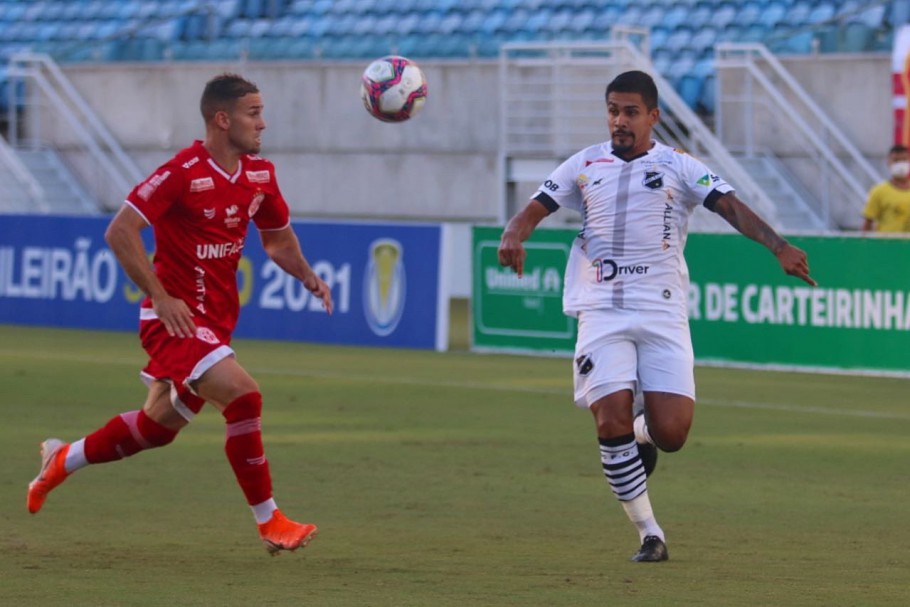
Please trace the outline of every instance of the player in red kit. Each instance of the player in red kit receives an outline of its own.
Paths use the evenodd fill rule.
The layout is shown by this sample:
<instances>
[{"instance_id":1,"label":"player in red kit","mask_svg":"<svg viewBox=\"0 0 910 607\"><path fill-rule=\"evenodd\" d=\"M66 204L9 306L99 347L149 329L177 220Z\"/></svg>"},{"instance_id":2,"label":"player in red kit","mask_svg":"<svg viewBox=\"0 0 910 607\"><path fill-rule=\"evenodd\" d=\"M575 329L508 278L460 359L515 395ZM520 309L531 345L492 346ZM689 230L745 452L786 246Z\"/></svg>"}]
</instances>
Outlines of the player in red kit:
<instances>
[{"instance_id":1,"label":"player in red kit","mask_svg":"<svg viewBox=\"0 0 910 607\"><path fill-rule=\"evenodd\" d=\"M49 492L75 471L87 465L113 461L170 443L207 401L217 408L226 420L225 452L257 522L262 541L271 554L304 546L316 535L316 525L295 523L283 515L273 499L270 472L262 445L260 417L262 399L257 383L236 360L230 342L240 312L236 273L251 220L257 226L265 251L276 264L303 283L331 315L333 304L330 288L311 268L290 225L288 206L279 189L272 163L258 156L264 124L262 97L256 86L238 75L225 74L208 81L200 101L206 128L206 138L183 150L134 189L107 229L105 238L129 277L147 294L140 308L140 338L150 360L140 375L150 388L143 408L115 416L95 432L69 444L53 438L42 442L42 468L28 488L27 505L30 512L39 512ZM156 242L153 267L149 264L139 232L151 224Z\"/></svg>"}]
</instances>

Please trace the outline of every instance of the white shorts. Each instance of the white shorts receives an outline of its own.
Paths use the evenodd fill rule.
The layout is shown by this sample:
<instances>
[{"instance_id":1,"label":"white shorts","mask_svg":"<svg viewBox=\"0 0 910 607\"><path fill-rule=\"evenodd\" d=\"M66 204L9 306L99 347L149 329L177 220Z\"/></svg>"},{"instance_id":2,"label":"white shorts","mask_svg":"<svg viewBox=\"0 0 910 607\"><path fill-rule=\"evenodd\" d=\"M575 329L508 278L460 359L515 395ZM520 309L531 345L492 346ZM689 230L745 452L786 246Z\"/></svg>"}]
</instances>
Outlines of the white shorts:
<instances>
[{"instance_id":1,"label":"white shorts","mask_svg":"<svg viewBox=\"0 0 910 607\"><path fill-rule=\"evenodd\" d=\"M579 312L578 333L574 361L574 397L577 407L589 407L600 398L621 390L667 392L695 398L694 359L688 320L669 313L610 309Z\"/></svg>"}]
</instances>

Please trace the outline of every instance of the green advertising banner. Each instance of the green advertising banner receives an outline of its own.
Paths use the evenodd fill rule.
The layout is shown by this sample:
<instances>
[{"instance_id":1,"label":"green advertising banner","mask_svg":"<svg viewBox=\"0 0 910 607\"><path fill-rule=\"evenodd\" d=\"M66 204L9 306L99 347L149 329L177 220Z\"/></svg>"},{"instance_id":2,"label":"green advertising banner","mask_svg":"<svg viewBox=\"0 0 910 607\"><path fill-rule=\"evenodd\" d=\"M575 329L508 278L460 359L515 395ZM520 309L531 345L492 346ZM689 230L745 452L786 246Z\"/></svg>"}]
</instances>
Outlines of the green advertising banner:
<instances>
[{"instance_id":1,"label":"green advertising banner","mask_svg":"<svg viewBox=\"0 0 910 607\"><path fill-rule=\"evenodd\" d=\"M498 262L498 248L502 227L475 227L473 233L473 273L472 300L473 348L479 350L522 351L544 353L573 353L576 332L576 320L562 313L563 277L574 232L565 230L538 230L526 244L528 254L523 275L520 279L511 269L501 268Z\"/></svg>"},{"instance_id":2,"label":"green advertising banner","mask_svg":"<svg viewBox=\"0 0 910 607\"><path fill-rule=\"evenodd\" d=\"M783 273L775 259L765 248L738 234L691 234L685 251L690 272L689 313L696 358L700 364L727 364L803 370L838 371L910 376L910 239L839 236L809 236L788 238L792 243L808 252L812 276L820 284L815 288ZM527 243L526 276L519 280L514 273L498 266L497 250L501 228L479 227L474 228L473 345L476 350L572 354L575 335L575 321L561 313L562 277L575 230L538 230Z\"/></svg>"},{"instance_id":3,"label":"green advertising banner","mask_svg":"<svg viewBox=\"0 0 910 607\"><path fill-rule=\"evenodd\" d=\"M689 313L696 356L700 362L736 362L788 368L859 371L910 376L910 239L836 236L793 237L788 240L808 253L812 277L819 283L815 288L782 273L774 257L763 247L739 235L692 234L685 250L690 272Z\"/></svg>"}]
</instances>

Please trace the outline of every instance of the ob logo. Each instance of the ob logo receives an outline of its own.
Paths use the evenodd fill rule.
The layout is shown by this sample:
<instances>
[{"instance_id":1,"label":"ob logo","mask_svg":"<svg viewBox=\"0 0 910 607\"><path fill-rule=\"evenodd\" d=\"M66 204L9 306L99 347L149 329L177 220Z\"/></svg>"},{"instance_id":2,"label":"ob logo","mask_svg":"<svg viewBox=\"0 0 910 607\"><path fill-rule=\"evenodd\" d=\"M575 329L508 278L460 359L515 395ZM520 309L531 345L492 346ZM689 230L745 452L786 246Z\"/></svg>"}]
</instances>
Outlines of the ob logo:
<instances>
[{"instance_id":1,"label":"ob logo","mask_svg":"<svg viewBox=\"0 0 910 607\"><path fill-rule=\"evenodd\" d=\"M402 316L406 297L406 279L403 261L403 247L398 241L391 239L377 239L369 245L369 256L364 277L363 301L366 320L372 331L379 336L389 335L395 330Z\"/></svg>"}]
</instances>

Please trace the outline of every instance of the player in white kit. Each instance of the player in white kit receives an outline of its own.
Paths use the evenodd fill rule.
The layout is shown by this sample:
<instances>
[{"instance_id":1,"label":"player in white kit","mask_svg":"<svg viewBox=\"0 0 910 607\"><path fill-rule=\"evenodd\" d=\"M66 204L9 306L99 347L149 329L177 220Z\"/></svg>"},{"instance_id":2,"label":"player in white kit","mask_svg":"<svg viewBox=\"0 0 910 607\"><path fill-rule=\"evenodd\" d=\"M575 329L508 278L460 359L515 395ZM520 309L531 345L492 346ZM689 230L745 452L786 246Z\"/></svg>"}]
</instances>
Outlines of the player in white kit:
<instances>
[{"instance_id":1,"label":"player in white kit","mask_svg":"<svg viewBox=\"0 0 910 607\"><path fill-rule=\"evenodd\" d=\"M498 261L521 275L526 254L523 243L544 218L562 206L582 213L584 223L571 249L565 277L564 312L579 319L574 364L574 397L576 405L590 409L595 417L604 475L639 533L641 546L633 561L662 561L668 558L664 533L655 519L647 492L646 478L656 462L657 448L672 453L684 445L693 419L695 399L694 359L687 315L688 269L683 255L689 216L699 204L720 215L741 233L769 248L785 272L813 285L805 252L791 245L737 198L732 187L695 158L653 140L651 131L659 118L658 93L652 77L642 71L620 73L608 86L605 93L611 140L584 149L563 162L545 181L526 207L510 220L501 238ZM633 418L633 395L639 391L644 394L644 413Z\"/></svg>"}]
</instances>

